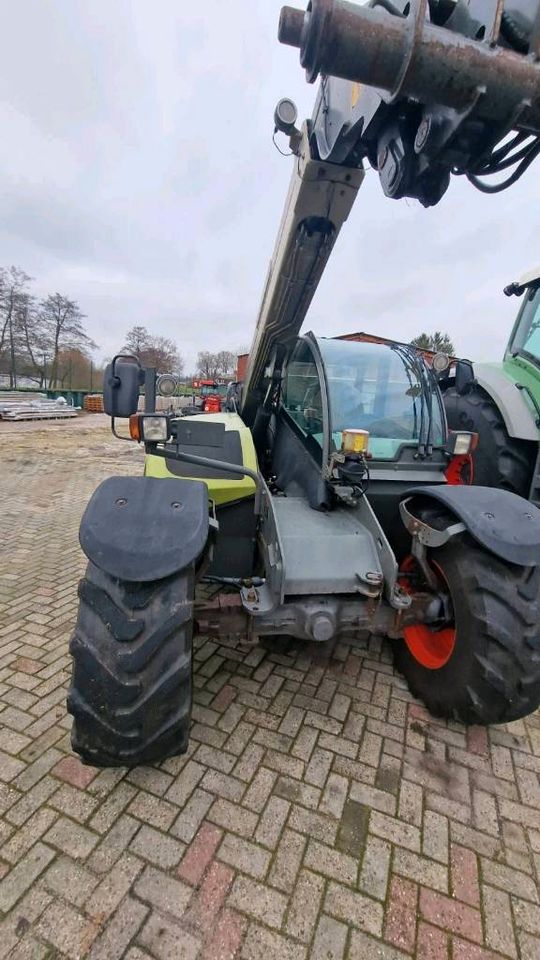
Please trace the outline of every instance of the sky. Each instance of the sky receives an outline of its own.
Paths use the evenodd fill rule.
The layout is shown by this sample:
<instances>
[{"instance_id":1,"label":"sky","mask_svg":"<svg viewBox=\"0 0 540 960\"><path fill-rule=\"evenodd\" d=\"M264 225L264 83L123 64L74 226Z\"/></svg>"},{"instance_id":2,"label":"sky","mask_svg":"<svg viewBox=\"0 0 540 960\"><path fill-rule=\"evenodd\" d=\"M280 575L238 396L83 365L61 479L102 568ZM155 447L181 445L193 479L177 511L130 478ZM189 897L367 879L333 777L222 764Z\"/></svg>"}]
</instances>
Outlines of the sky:
<instances>
[{"instance_id":1,"label":"sky","mask_svg":"<svg viewBox=\"0 0 540 960\"><path fill-rule=\"evenodd\" d=\"M306 83L296 51L277 43L280 0L206 0L195 5L174 0L0 0L3 35L0 97L0 265L18 264L35 278L34 292L39 296L58 291L78 301L101 358L122 347L127 330L136 323L175 341L191 372L199 350L237 350L249 346L290 175L291 159L280 156L272 144L274 105L284 95L296 100L300 118L311 114L317 88ZM375 172L369 171L303 325L323 336L362 330L406 341L425 329L448 331L460 355L476 359L500 359L519 301L502 296L502 287L540 261L533 239L537 233L538 167L533 166L517 185L500 195L484 196L456 178L439 206L426 210L414 201L385 199Z\"/></svg>"}]
</instances>

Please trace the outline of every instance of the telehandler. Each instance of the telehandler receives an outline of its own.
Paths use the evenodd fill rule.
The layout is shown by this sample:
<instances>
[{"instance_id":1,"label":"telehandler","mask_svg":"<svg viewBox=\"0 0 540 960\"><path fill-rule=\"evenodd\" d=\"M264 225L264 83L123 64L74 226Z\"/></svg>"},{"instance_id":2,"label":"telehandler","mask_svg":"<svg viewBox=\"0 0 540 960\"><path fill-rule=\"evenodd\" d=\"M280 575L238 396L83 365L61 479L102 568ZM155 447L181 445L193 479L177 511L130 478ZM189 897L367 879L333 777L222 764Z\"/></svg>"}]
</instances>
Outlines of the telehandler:
<instances>
[{"instance_id":1,"label":"telehandler","mask_svg":"<svg viewBox=\"0 0 540 960\"><path fill-rule=\"evenodd\" d=\"M234 412L175 419L155 412L155 371L141 369L135 357L115 356L105 375L104 406L113 419L129 417L130 436L145 445L144 477L111 477L97 488L81 521L80 541L89 563L79 587L79 615L71 643L74 667L67 707L74 716L73 747L88 764L108 766L152 763L186 750L190 727L193 629L199 625L212 632L263 637L286 635L319 643L370 632L393 638L398 668L433 713L471 723L500 723L524 716L540 704L540 510L509 491L447 484L445 473L451 458L469 453L475 439L470 431L449 433L437 379L414 348L300 336L300 328L340 230L363 182L363 158L377 166L387 196L417 196L426 206L437 202L455 171L480 184L480 173L508 159L502 140L540 133L540 72L536 60L538 28L500 3L459 0L400 5L399 0L360 6L335 0L311 0L306 12L283 8L279 39L299 47L310 81L323 74L313 117L298 130L293 101L279 101L274 118L277 130L287 134L293 155L291 183L266 282L245 381ZM195 584L203 579L235 589L207 610L195 605ZM470 367L460 364L455 378L461 385L470 378ZM136 413L139 388L145 382L145 413ZM532 40L524 50L527 22Z\"/></svg>"}]
</instances>

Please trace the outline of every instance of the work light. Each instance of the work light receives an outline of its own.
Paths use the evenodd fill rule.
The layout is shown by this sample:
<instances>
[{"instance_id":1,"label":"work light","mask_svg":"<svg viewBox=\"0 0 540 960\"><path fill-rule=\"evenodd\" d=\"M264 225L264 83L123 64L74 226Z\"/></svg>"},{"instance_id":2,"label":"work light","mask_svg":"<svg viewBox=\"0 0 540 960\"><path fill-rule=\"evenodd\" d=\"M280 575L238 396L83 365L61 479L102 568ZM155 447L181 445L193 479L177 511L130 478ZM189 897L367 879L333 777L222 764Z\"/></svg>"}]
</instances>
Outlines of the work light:
<instances>
[{"instance_id":1,"label":"work light","mask_svg":"<svg viewBox=\"0 0 540 960\"><path fill-rule=\"evenodd\" d=\"M165 442L169 437L170 433L168 417L160 414L144 415L137 414L130 417L129 425L131 438L140 442Z\"/></svg>"}]
</instances>

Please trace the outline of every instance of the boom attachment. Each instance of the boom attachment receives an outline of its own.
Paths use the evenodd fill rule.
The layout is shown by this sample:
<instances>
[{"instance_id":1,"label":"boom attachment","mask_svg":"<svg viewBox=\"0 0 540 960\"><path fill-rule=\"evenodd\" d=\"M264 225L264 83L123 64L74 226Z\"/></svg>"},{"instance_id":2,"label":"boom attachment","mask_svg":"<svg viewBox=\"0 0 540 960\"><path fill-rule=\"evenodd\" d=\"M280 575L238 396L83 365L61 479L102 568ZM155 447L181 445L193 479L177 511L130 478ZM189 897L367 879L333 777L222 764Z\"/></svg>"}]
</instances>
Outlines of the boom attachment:
<instances>
[{"instance_id":1,"label":"boom attachment","mask_svg":"<svg viewBox=\"0 0 540 960\"><path fill-rule=\"evenodd\" d=\"M374 0L362 6L341 0L310 0L305 13L289 7L283 8L279 28L281 42L300 48L300 59L310 83L323 74L314 119L314 134L321 159L356 165L363 156L378 170L385 195L395 198L410 196L418 198L426 207L437 203L448 187L451 173L466 175L477 188L494 193L515 181L538 154L540 127L540 7L537 0L391 0ZM478 178L512 168L516 169L503 183L487 183ZM513 131L512 140L498 144Z\"/></svg>"}]
</instances>

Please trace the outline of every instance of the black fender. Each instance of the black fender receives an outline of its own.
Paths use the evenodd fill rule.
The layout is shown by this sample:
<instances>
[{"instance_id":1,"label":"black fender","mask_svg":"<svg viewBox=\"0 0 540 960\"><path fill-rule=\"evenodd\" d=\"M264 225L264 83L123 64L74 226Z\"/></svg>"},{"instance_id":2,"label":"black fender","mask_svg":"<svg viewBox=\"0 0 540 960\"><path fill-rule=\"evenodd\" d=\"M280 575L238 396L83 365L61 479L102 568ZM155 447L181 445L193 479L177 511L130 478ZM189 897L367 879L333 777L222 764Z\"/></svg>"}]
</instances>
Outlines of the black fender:
<instances>
[{"instance_id":1,"label":"black fender","mask_svg":"<svg viewBox=\"0 0 540 960\"><path fill-rule=\"evenodd\" d=\"M437 501L454 514L465 526L472 538L489 551L507 562L526 567L540 565L540 510L532 503L509 491L490 487L459 485L431 485L409 489L407 496L411 498L407 508L418 517L427 499Z\"/></svg>"},{"instance_id":2,"label":"black fender","mask_svg":"<svg viewBox=\"0 0 540 960\"><path fill-rule=\"evenodd\" d=\"M208 490L202 481L166 478L118 476L104 480L96 490L86 508L80 525L79 538L81 546L88 559L111 576L127 581L144 582L165 578L195 563L204 551L207 542L209 529Z\"/></svg>"}]
</instances>

